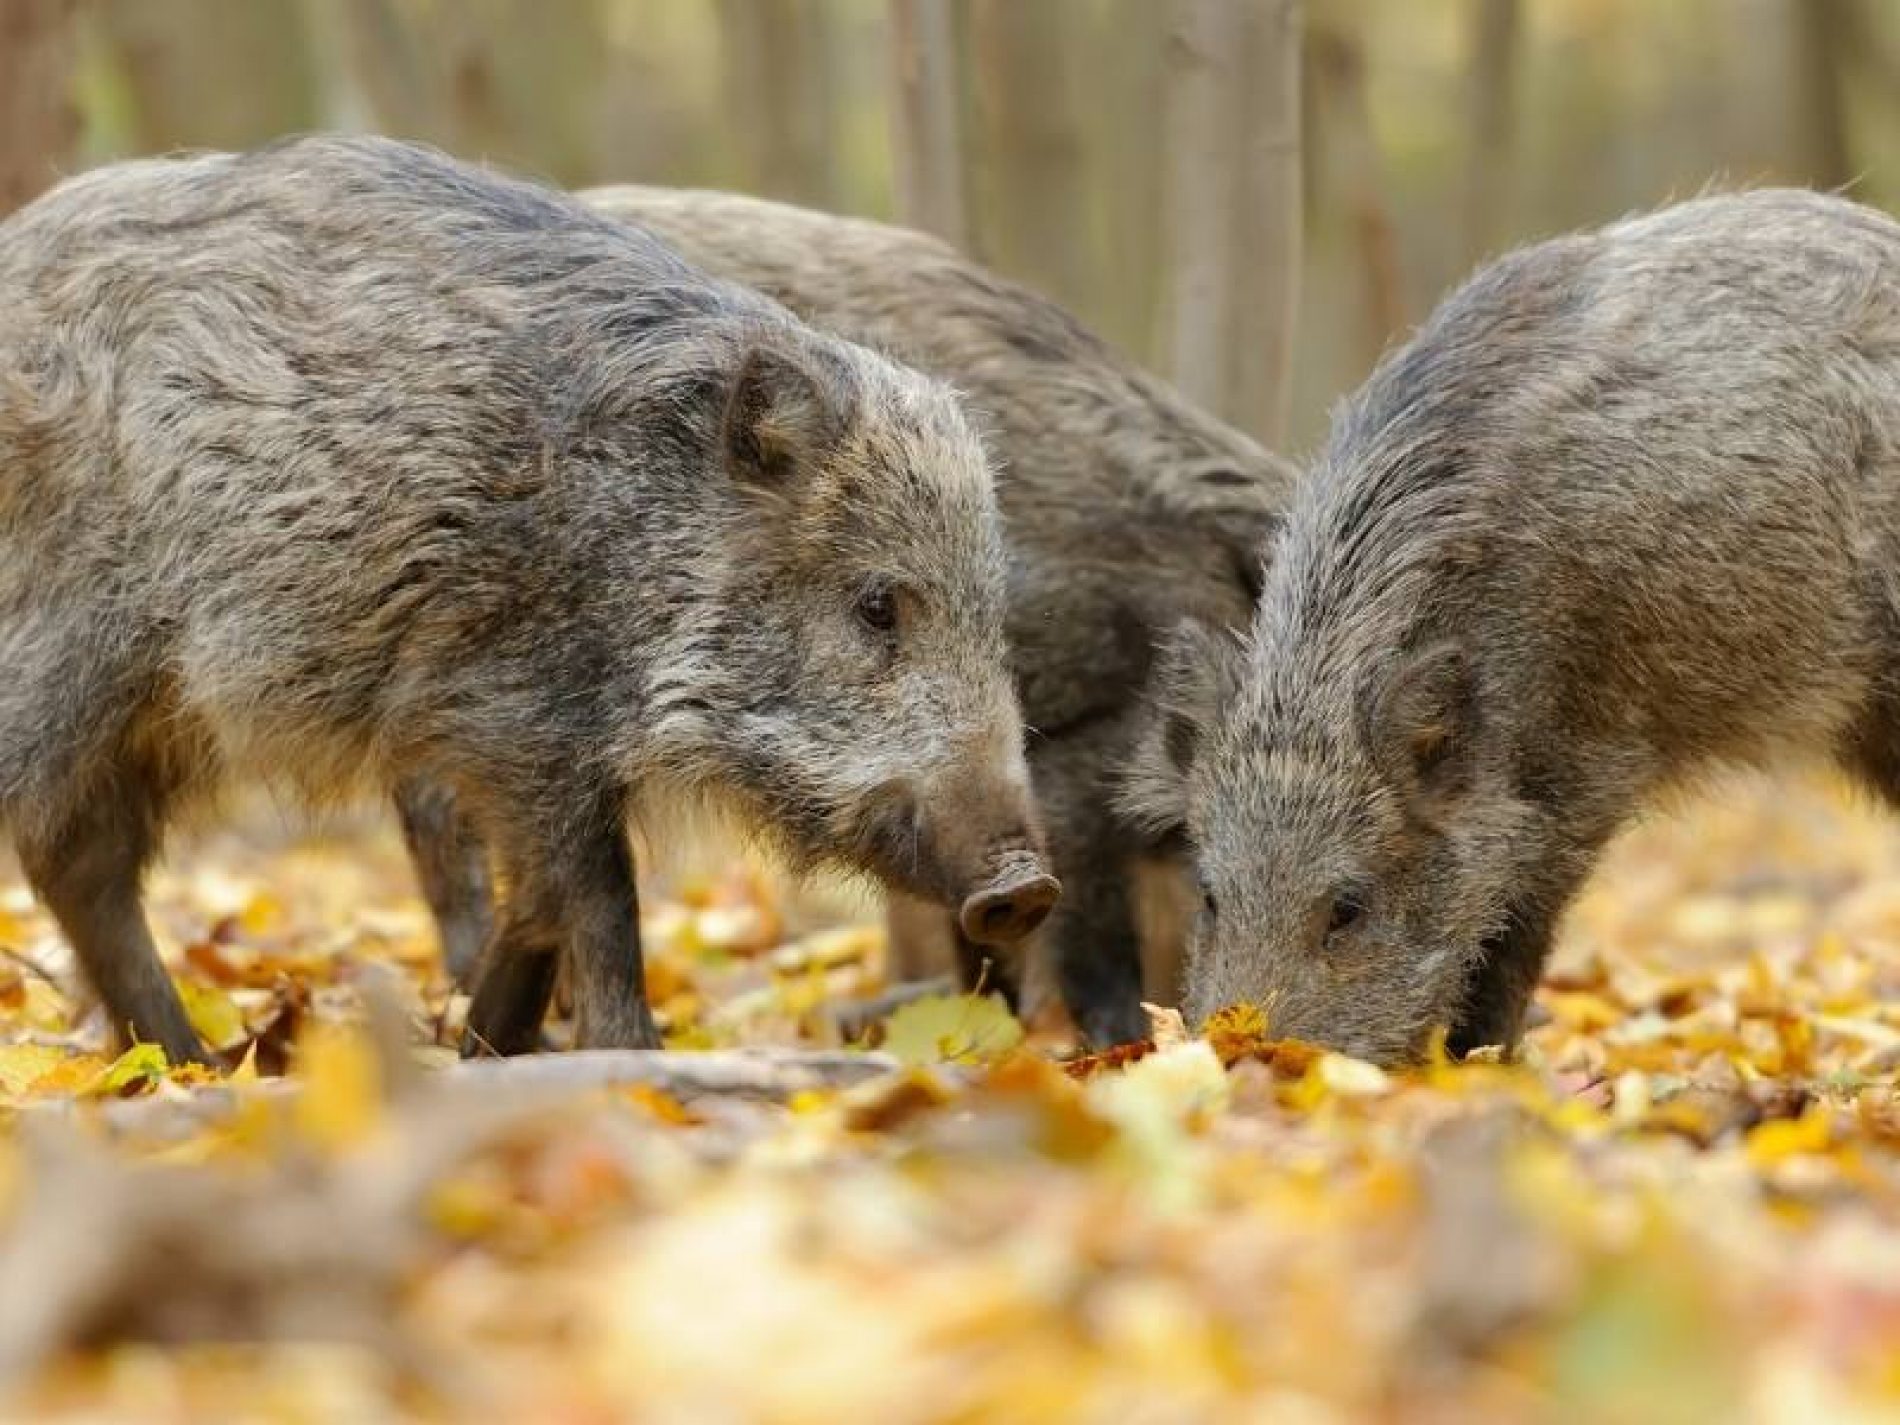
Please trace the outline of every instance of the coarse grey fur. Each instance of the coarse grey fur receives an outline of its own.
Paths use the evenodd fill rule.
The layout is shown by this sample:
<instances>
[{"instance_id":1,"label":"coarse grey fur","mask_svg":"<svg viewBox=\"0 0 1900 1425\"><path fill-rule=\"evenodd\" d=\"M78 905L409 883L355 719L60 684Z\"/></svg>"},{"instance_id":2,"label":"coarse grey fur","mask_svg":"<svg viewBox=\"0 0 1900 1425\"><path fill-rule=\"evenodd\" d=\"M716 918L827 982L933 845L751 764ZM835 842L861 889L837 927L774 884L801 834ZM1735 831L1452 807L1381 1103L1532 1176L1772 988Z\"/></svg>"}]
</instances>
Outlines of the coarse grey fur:
<instances>
[{"instance_id":1,"label":"coarse grey fur","mask_svg":"<svg viewBox=\"0 0 1900 1425\"><path fill-rule=\"evenodd\" d=\"M1008 628L1016 679L1030 733L1029 763L1064 893L1039 940L1038 958L1052 959L1063 996L1088 1039L1112 1043L1142 1035L1140 949L1130 903L1131 872L1146 857L1178 862L1178 853L1114 813L1114 788L1140 728L1155 645L1181 620L1243 628L1250 614L1262 549L1293 484L1291 467L1123 359L1053 303L991 274L932 236L719 192L612 187L581 195L598 210L652 230L710 272L758 288L819 327L878 348L956 386L979 423L997 472L1009 567ZM896 898L891 919L899 962L916 971L920 943L952 931L941 911ZM980 950L958 937L966 982L985 972ZM986 971L1012 992L1022 965L1012 961ZM470 899L449 889L441 898L450 906Z\"/></svg>"},{"instance_id":2,"label":"coarse grey fur","mask_svg":"<svg viewBox=\"0 0 1900 1425\"><path fill-rule=\"evenodd\" d=\"M1517 251L1477 273L1345 404L1287 519L1249 640L1206 640L1174 658L1176 743L1192 770L1167 765L1129 798L1162 824L1186 819L1206 897L1189 959L1189 1006L1196 1016L1233 1001L1267 1002L1273 1029L1388 1062L1418 1055L1435 1024L1449 1028L1454 1049L1515 1040L1557 921L1608 838L1661 790L1721 764L1759 764L1789 755L1832 758L1890 803L1900 787L1900 224L1862 205L1806 191L1708 197Z\"/></svg>"},{"instance_id":3,"label":"coarse grey fur","mask_svg":"<svg viewBox=\"0 0 1900 1425\"><path fill-rule=\"evenodd\" d=\"M626 823L685 797L726 803L799 862L841 862L941 899L962 895L1003 861L1034 868L1036 838L1004 641L1004 566L992 485L979 442L949 390L866 350L808 329L761 295L702 275L657 240L546 190L390 140L308 138L244 154L119 164L71 179L0 227L0 820L118 1025L180 1057L201 1051L144 929L137 882L173 812L236 774L262 774L312 799L378 786L420 803L441 788L494 854L506 895L471 1011L471 1046L509 1051L533 1044L558 956L571 957L583 1043L650 1046Z\"/></svg>"}]
</instances>

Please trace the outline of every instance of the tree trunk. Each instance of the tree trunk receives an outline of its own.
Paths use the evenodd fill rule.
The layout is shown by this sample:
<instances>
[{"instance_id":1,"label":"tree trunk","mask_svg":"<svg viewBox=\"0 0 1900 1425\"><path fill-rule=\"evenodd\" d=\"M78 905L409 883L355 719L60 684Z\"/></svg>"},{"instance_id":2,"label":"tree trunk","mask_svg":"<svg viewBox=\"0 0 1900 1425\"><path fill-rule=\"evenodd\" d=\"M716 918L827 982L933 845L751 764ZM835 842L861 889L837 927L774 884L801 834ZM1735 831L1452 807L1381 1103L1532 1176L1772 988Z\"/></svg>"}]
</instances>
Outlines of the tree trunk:
<instances>
[{"instance_id":1,"label":"tree trunk","mask_svg":"<svg viewBox=\"0 0 1900 1425\"><path fill-rule=\"evenodd\" d=\"M744 188L759 195L825 208L834 206L838 183L834 164L835 130L833 100L836 89L827 16L822 0L721 0L718 10L727 104L737 137L739 162Z\"/></svg>"},{"instance_id":2,"label":"tree trunk","mask_svg":"<svg viewBox=\"0 0 1900 1425\"><path fill-rule=\"evenodd\" d=\"M682 7L673 0L615 0L611 15L596 114L598 129L596 161L600 181L645 183L663 186L705 185L720 169L726 140L717 125L706 122L704 97L696 86L698 66L682 63L683 36L696 33L706 17L696 8Z\"/></svg>"},{"instance_id":3,"label":"tree trunk","mask_svg":"<svg viewBox=\"0 0 1900 1425\"><path fill-rule=\"evenodd\" d=\"M1386 199L1381 159L1366 97L1363 54L1357 39L1343 30L1315 25L1309 32L1306 53L1316 102L1310 107L1317 127L1325 129L1319 148L1323 152L1329 185L1347 222L1362 272L1362 336L1367 366L1407 324L1407 311L1397 237Z\"/></svg>"},{"instance_id":4,"label":"tree trunk","mask_svg":"<svg viewBox=\"0 0 1900 1425\"><path fill-rule=\"evenodd\" d=\"M1230 335L1228 383L1223 413L1270 448L1285 441L1303 262L1300 113L1300 6L1297 0L1245 0L1242 17L1238 171L1229 178L1236 211L1229 253L1234 276L1231 295L1236 315Z\"/></svg>"},{"instance_id":5,"label":"tree trunk","mask_svg":"<svg viewBox=\"0 0 1900 1425\"><path fill-rule=\"evenodd\" d=\"M1301 266L1299 4L1291 0L1174 0L1164 93L1165 217L1168 232L1166 365L1186 395L1272 445L1284 437Z\"/></svg>"},{"instance_id":6,"label":"tree trunk","mask_svg":"<svg viewBox=\"0 0 1900 1425\"><path fill-rule=\"evenodd\" d=\"M243 0L169 0L162 5L143 0L93 0L92 10L106 54L117 69L130 101L130 130L122 139L134 151L151 154L186 148L241 149L316 126L321 105L302 15L296 6ZM14 0L0 0L0 8L9 8Z\"/></svg>"},{"instance_id":7,"label":"tree trunk","mask_svg":"<svg viewBox=\"0 0 1900 1425\"><path fill-rule=\"evenodd\" d=\"M1465 190L1466 258L1473 263L1495 250L1503 237L1511 187L1515 109L1514 80L1521 15L1519 0L1474 0L1470 68L1467 167Z\"/></svg>"},{"instance_id":8,"label":"tree trunk","mask_svg":"<svg viewBox=\"0 0 1900 1425\"><path fill-rule=\"evenodd\" d=\"M1070 99L1070 7L1041 0L969 0L968 29L972 54L980 202L973 217L978 255L1059 301L1084 310L1094 293L1089 194L1082 170L1084 148Z\"/></svg>"},{"instance_id":9,"label":"tree trunk","mask_svg":"<svg viewBox=\"0 0 1900 1425\"><path fill-rule=\"evenodd\" d=\"M1095 50L1107 100L1095 99L1091 111L1098 116L1102 162L1095 181L1101 200L1103 294L1094 314L1104 335L1139 361L1162 370L1165 364L1163 334L1166 315L1162 306L1165 221L1162 138L1156 116L1162 112L1165 58L1171 17L1166 7L1151 0L1108 0L1096 14Z\"/></svg>"},{"instance_id":10,"label":"tree trunk","mask_svg":"<svg viewBox=\"0 0 1900 1425\"><path fill-rule=\"evenodd\" d=\"M78 121L71 94L73 61L72 0L5 0L0 5L0 217L11 212L53 184L70 165L77 139Z\"/></svg>"},{"instance_id":11,"label":"tree trunk","mask_svg":"<svg viewBox=\"0 0 1900 1425\"><path fill-rule=\"evenodd\" d=\"M1852 167L1843 98L1842 73L1852 18L1845 0L1789 0L1793 30L1789 52L1793 70L1790 99L1794 112L1796 178L1814 187L1832 189L1850 182L1856 175Z\"/></svg>"},{"instance_id":12,"label":"tree trunk","mask_svg":"<svg viewBox=\"0 0 1900 1425\"><path fill-rule=\"evenodd\" d=\"M896 215L903 224L933 233L966 251L970 245L962 137L962 100L959 38L950 0L892 0L889 11L891 93L889 103Z\"/></svg>"},{"instance_id":13,"label":"tree trunk","mask_svg":"<svg viewBox=\"0 0 1900 1425\"><path fill-rule=\"evenodd\" d=\"M437 144L465 158L487 161L572 187L597 180L602 80L605 69L605 40L595 6L571 5L562 10L560 23L550 25L546 8L532 0L462 0L426 6L394 0L312 0L337 33L329 44L351 68L347 85L331 86L365 103L374 127L384 132Z\"/></svg>"},{"instance_id":14,"label":"tree trunk","mask_svg":"<svg viewBox=\"0 0 1900 1425\"><path fill-rule=\"evenodd\" d=\"M393 0L306 0L307 21L320 51L328 56L335 71L327 80L333 109L342 95L344 108L360 107L370 127L393 136L440 143L449 141L447 114L438 111L439 86L421 57L418 39L398 13Z\"/></svg>"},{"instance_id":15,"label":"tree trunk","mask_svg":"<svg viewBox=\"0 0 1900 1425\"><path fill-rule=\"evenodd\" d=\"M1234 344L1236 293L1232 290L1233 250L1238 234L1229 199L1236 176L1232 160L1242 32L1241 10L1229 0L1174 0L1165 79L1163 117L1164 211L1167 227L1166 368L1185 395L1213 411L1222 412L1228 397L1228 359Z\"/></svg>"}]
</instances>

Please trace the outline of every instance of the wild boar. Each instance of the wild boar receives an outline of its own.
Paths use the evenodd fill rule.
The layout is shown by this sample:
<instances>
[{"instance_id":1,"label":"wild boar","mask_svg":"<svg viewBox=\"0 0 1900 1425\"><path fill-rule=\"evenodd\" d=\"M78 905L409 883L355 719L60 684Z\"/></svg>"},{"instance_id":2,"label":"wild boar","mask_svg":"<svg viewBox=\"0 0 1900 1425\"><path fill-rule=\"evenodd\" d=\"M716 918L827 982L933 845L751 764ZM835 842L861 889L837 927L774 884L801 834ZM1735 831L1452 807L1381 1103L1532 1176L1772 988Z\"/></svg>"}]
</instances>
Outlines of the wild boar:
<instances>
[{"instance_id":1,"label":"wild boar","mask_svg":"<svg viewBox=\"0 0 1900 1425\"><path fill-rule=\"evenodd\" d=\"M978 438L947 388L855 345L815 332L760 295L700 273L659 241L550 191L388 140L313 137L242 154L117 164L70 180L0 226L0 820L118 1027L185 1059L203 1052L155 953L140 908L139 878L175 813L236 775L262 774L316 801L359 788L443 789L492 855L505 892L471 1010L467 1048L507 1052L533 1045L559 957L572 966L582 1044L649 1047L657 1042L642 983L628 822L686 797L726 804L798 862L838 862L961 907L966 927L997 938L1032 928L1057 891L1042 865L1004 636L1004 563L992 482Z\"/></svg>"},{"instance_id":2,"label":"wild boar","mask_svg":"<svg viewBox=\"0 0 1900 1425\"><path fill-rule=\"evenodd\" d=\"M1291 490L1292 468L1120 357L1054 303L990 273L935 238L902 229L724 193L613 186L580 195L599 211L657 234L707 271L761 290L818 327L889 353L960 390L996 463L1008 558L1008 627L1013 669L1030 732L1029 763L1064 896L1035 943L1038 974L1053 977L1086 1038L1104 1044L1142 1036L1142 941L1129 892L1138 868L1163 885L1182 863L1178 849L1116 814L1114 792L1146 719L1146 694L1157 641L1184 618L1220 628L1246 625L1268 535ZM933 905L896 896L890 918L898 965L910 975L925 971L938 945L952 946L967 985L983 981L1015 995L1025 965L970 940ZM423 852L431 899L453 924L482 896L480 855L444 856ZM459 837L440 804L427 810L446 841Z\"/></svg>"},{"instance_id":3,"label":"wild boar","mask_svg":"<svg viewBox=\"0 0 1900 1425\"><path fill-rule=\"evenodd\" d=\"M1559 917L1611 836L1662 790L1721 764L1762 765L1791 755L1831 759L1889 802L1900 788L1900 224L1854 202L1804 191L1762 191L1704 198L1517 251L1478 272L1345 405L1286 517L1249 639L1187 637L1170 658L1171 711L1126 795L1154 826L1183 825L1194 846L1204 900L1190 954L1188 1007L1198 1015L1231 1001L1266 1002L1272 1029L1392 1063L1417 1056L1440 1025L1456 1050L1517 1039Z\"/></svg>"}]
</instances>

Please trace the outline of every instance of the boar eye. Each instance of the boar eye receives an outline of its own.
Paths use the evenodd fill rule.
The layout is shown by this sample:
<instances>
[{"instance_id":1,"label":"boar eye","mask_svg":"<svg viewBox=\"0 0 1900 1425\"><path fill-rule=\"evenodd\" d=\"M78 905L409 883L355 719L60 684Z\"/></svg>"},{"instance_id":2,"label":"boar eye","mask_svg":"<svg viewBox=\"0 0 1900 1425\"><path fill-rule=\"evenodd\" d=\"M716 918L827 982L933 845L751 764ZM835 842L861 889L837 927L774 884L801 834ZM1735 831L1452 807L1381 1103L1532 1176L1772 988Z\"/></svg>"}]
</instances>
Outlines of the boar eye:
<instances>
[{"instance_id":1,"label":"boar eye","mask_svg":"<svg viewBox=\"0 0 1900 1425\"><path fill-rule=\"evenodd\" d=\"M1208 880L1203 877L1198 880L1198 889L1204 911L1210 918L1217 914L1217 903L1212 887Z\"/></svg>"},{"instance_id":2,"label":"boar eye","mask_svg":"<svg viewBox=\"0 0 1900 1425\"><path fill-rule=\"evenodd\" d=\"M1331 903L1326 934L1330 936L1350 930L1359 923L1366 911L1360 894L1349 892L1339 894Z\"/></svg>"},{"instance_id":3,"label":"boar eye","mask_svg":"<svg viewBox=\"0 0 1900 1425\"><path fill-rule=\"evenodd\" d=\"M855 606L856 617L868 629L881 635L889 635L896 630L898 617L896 593L890 585L881 581L869 583L859 594Z\"/></svg>"}]
</instances>

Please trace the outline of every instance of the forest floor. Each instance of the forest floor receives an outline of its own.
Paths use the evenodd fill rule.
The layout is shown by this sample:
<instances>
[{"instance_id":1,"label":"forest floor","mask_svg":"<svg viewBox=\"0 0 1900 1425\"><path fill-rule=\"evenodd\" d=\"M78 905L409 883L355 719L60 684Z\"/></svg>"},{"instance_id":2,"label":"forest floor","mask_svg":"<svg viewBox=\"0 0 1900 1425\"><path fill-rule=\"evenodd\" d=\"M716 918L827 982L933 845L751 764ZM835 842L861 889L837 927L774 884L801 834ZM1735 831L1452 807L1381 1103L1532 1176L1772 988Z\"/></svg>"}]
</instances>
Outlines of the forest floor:
<instances>
[{"instance_id":1,"label":"forest floor","mask_svg":"<svg viewBox=\"0 0 1900 1425\"><path fill-rule=\"evenodd\" d=\"M71 959L17 878L0 879L0 1418L653 1421L1766 1420L1900 1418L1900 827L1827 785L1746 785L1627 836L1570 920L1522 1065L1438 1065L1404 1076L1266 1039L1240 1015L1209 1040L1173 1040L1126 1062L1058 1066L1059 1030L1019 1031L987 1002L927 1002L891 1024L885 1049L907 1065L848 1084L739 1095L646 1085L511 1092L447 1066L457 1013L395 838L380 827L304 839L216 836L183 846L150 887L154 921L201 1030L242 1064L221 1088L136 1050L116 1060L75 992ZM737 867L647 898L644 914L652 994L681 1047L835 1044L829 1007L882 988L882 940L870 927L790 933L768 880Z\"/></svg>"}]
</instances>

